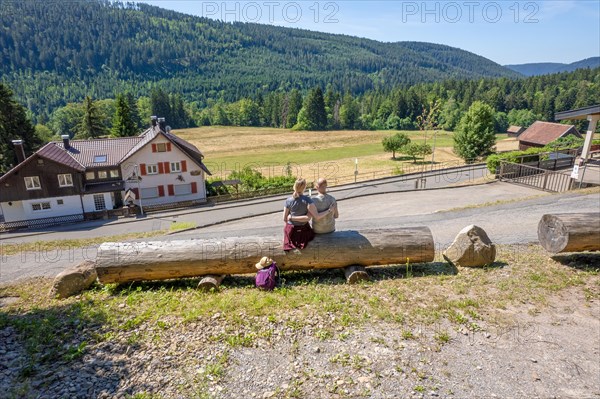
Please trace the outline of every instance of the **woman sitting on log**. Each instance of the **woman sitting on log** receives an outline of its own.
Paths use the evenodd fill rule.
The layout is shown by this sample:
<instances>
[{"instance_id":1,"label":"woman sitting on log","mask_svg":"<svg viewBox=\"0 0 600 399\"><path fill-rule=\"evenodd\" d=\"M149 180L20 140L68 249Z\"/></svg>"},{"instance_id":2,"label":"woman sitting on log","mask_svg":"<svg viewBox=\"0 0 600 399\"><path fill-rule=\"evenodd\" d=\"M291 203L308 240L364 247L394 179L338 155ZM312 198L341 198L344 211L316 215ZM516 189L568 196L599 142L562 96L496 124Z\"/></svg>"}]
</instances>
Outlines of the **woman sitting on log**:
<instances>
[{"instance_id":1,"label":"woman sitting on log","mask_svg":"<svg viewBox=\"0 0 600 399\"><path fill-rule=\"evenodd\" d=\"M333 211L331 208L319 213L311 198L303 194L306 188L306 180L302 178L298 178L294 184L294 192L292 196L286 200L283 219L286 224L284 230L284 240L283 249L287 251L295 249L304 249L307 245L314 237L314 233L309 223L312 217L318 220L324 217Z\"/></svg>"}]
</instances>

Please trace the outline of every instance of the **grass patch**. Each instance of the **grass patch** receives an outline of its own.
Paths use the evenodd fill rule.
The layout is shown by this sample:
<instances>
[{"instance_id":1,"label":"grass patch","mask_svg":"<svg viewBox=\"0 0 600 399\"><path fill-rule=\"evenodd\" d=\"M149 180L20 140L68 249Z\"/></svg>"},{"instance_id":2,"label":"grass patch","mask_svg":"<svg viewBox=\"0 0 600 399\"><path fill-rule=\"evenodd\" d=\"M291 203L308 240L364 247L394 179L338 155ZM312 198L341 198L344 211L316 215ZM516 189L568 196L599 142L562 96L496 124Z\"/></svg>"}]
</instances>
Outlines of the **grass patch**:
<instances>
[{"instance_id":1,"label":"grass patch","mask_svg":"<svg viewBox=\"0 0 600 399\"><path fill-rule=\"evenodd\" d=\"M178 231L180 230L193 229L197 227L197 223L191 222L174 222L170 224L169 229L170 232Z\"/></svg>"},{"instance_id":2,"label":"grass patch","mask_svg":"<svg viewBox=\"0 0 600 399\"><path fill-rule=\"evenodd\" d=\"M55 240L43 241L43 240L26 243L0 243L0 256L7 256L25 252L42 252L47 253L50 251L67 251L78 248L96 246L105 242L120 242L130 240L155 237L163 235L167 232L164 230L156 230L148 232L131 233L102 237L75 239Z\"/></svg>"}]
</instances>

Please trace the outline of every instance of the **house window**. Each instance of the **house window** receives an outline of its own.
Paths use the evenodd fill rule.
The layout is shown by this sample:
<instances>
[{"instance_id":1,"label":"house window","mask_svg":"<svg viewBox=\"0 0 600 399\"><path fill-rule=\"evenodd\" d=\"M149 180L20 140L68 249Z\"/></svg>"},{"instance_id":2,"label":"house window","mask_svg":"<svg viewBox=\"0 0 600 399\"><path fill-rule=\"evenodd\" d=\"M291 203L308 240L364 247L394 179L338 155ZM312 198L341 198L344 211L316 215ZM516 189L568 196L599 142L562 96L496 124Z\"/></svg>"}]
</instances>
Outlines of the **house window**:
<instances>
[{"instance_id":1,"label":"house window","mask_svg":"<svg viewBox=\"0 0 600 399\"><path fill-rule=\"evenodd\" d=\"M57 199L57 205L64 205L64 200L62 199Z\"/></svg>"},{"instance_id":2,"label":"house window","mask_svg":"<svg viewBox=\"0 0 600 399\"><path fill-rule=\"evenodd\" d=\"M158 189L157 187L152 187L150 188L144 188L141 190L142 196L143 199L156 198L159 196Z\"/></svg>"},{"instance_id":3,"label":"house window","mask_svg":"<svg viewBox=\"0 0 600 399\"><path fill-rule=\"evenodd\" d=\"M174 188L174 193L176 196L183 195L187 195L192 193L192 191L191 184L185 184L181 185L175 185Z\"/></svg>"},{"instance_id":4,"label":"house window","mask_svg":"<svg viewBox=\"0 0 600 399\"><path fill-rule=\"evenodd\" d=\"M69 187L73 186L72 174L59 174L58 177L59 186L62 187Z\"/></svg>"},{"instance_id":5,"label":"house window","mask_svg":"<svg viewBox=\"0 0 600 399\"><path fill-rule=\"evenodd\" d=\"M167 148L166 143L157 143L156 146L157 152L166 152L167 150Z\"/></svg>"},{"instance_id":6,"label":"house window","mask_svg":"<svg viewBox=\"0 0 600 399\"><path fill-rule=\"evenodd\" d=\"M31 205L34 212L42 211L51 209L51 205L50 202L42 202L38 203L32 203Z\"/></svg>"},{"instance_id":7,"label":"house window","mask_svg":"<svg viewBox=\"0 0 600 399\"><path fill-rule=\"evenodd\" d=\"M108 172L106 171L98 171L98 178L101 179L106 179L108 176Z\"/></svg>"},{"instance_id":8,"label":"house window","mask_svg":"<svg viewBox=\"0 0 600 399\"><path fill-rule=\"evenodd\" d=\"M146 165L147 170L147 174L149 175L158 174L158 168L157 164Z\"/></svg>"},{"instance_id":9,"label":"house window","mask_svg":"<svg viewBox=\"0 0 600 399\"><path fill-rule=\"evenodd\" d=\"M107 160L107 155L96 155L98 156L94 156L94 163L105 163Z\"/></svg>"},{"instance_id":10,"label":"house window","mask_svg":"<svg viewBox=\"0 0 600 399\"><path fill-rule=\"evenodd\" d=\"M86 173L86 180L94 180L95 178L95 172L91 171L87 172Z\"/></svg>"},{"instance_id":11,"label":"house window","mask_svg":"<svg viewBox=\"0 0 600 399\"><path fill-rule=\"evenodd\" d=\"M110 170L110 177L113 178L118 178L119 176L119 171L115 169L114 170Z\"/></svg>"},{"instance_id":12,"label":"house window","mask_svg":"<svg viewBox=\"0 0 600 399\"><path fill-rule=\"evenodd\" d=\"M24 177L26 189L29 190L34 190L41 189L41 184L38 176L34 176L30 177Z\"/></svg>"},{"instance_id":13,"label":"house window","mask_svg":"<svg viewBox=\"0 0 600 399\"><path fill-rule=\"evenodd\" d=\"M106 209L105 199L103 194L97 194L93 196L95 209L97 211L101 211Z\"/></svg>"},{"instance_id":14,"label":"house window","mask_svg":"<svg viewBox=\"0 0 600 399\"><path fill-rule=\"evenodd\" d=\"M180 162L171 162L170 165L170 173L180 173L181 171L181 166Z\"/></svg>"}]
</instances>

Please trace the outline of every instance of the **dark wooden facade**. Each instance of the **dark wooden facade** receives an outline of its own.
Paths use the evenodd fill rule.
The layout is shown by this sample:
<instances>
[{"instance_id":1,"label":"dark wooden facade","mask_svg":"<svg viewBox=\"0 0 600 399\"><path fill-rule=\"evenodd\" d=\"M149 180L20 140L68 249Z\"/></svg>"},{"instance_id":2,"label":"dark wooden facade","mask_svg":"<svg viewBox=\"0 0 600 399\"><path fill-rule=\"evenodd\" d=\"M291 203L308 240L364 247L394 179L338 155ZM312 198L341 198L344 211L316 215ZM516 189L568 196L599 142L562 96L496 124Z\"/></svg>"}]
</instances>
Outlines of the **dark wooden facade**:
<instances>
[{"instance_id":1,"label":"dark wooden facade","mask_svg":"<svg viewBox=\"0 0 600 399\"><path fill-rule=\"evenodd\" d=\"M35 199L41 199L55 197L79 195L83 189L84 174L68 166L46 159L34 154L3 177L0 186L0 202L17 201ZM25 177L31 177L36 176L40 179L41 189L27 190L25 182ZM61 174L71 174L73 183L73 186L65 187L60 187L58 177Z\"/></svg>"}]
</instances>

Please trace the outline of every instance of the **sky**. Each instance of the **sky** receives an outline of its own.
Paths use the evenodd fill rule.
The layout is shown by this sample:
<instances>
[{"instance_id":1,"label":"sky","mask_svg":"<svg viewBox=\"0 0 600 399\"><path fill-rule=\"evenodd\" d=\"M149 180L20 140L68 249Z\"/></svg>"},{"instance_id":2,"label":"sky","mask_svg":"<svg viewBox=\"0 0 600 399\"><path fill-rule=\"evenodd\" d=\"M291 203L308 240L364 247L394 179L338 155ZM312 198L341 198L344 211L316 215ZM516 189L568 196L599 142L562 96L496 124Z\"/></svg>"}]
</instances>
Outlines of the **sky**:
<instances>
[{"instance_id":1,"label":"sky","mask_svg":"<svg viewBox=\"0 0 600 399\"><path fill-rule=\"evenodd\" d=\"M444 44L475 53L503 65L539 62L570 63L594 56L600 56L600 0L492 1L378 1L356 0L319 1L285 0L223 1L175 0L146 0L142 2L185 13L230 22L254 22L362 37L385 42L416 41Z\"/></svg>"}]
</instances>

